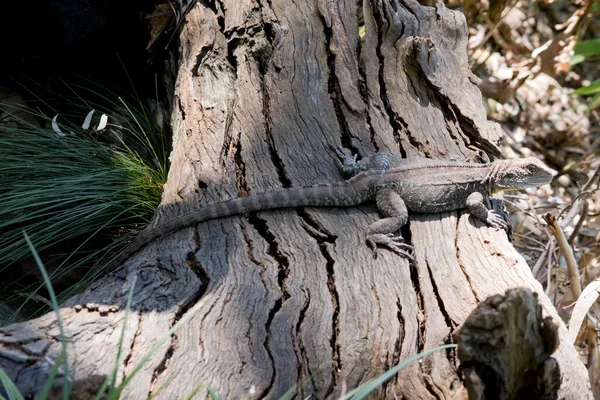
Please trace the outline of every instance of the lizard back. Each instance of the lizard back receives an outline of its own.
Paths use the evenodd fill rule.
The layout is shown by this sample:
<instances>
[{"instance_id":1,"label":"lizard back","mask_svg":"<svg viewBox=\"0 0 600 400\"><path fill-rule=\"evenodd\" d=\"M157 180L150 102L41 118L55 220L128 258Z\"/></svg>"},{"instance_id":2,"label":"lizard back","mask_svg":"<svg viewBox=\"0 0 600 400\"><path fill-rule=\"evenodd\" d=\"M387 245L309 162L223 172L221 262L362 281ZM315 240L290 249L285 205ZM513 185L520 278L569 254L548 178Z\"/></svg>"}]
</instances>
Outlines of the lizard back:
<instances>
[{"instance_id":1,"label":"lizard back","mask_svg":"<svg viewBox=\"0 0 600 400\"><path fill-rule=\"evenodd\" d=\"M490 164L481 164L424 159L410 159L396 167L386 171L379 185L386 187L390 187L401 196L408 210L412 212L431 213L450 211L466 207L466 200L472 192L480 192L485 195L489 194L489 186L487 182L487 178L490 172Z\"/></svg>"}]
</instances>

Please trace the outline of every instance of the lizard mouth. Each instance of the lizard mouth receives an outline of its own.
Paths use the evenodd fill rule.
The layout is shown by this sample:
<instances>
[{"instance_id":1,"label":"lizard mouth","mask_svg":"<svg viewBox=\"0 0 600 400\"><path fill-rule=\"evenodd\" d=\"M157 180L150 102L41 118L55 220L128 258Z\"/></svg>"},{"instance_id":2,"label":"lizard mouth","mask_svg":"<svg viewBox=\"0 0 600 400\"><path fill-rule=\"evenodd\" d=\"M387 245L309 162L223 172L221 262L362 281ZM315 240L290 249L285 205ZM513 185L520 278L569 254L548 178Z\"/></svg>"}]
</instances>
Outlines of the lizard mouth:
<instances>
[{"instance_id":1,"label":"lizard mouth","mask_svg":"<svg viewBox=\"0 0 600 400\"><path fill-rule=\"evenodd\" d=\"M515 180L511 181L507 186L499 185L498 190L520 190L542 186L551 183L553 177L549 176L550 177L543 177L531 178L531 177L526 180Z\"/></svg>"},{"instance_id":2,"label":"lizard mouth","mask_svg":"<svg viewBox=\"0 0 600 400\"><path fill-rule=\"evenodd\" d=\"M526 182L523 183L528 186L539 186L551 183L552 179L552 177L545 177L541 178L542 177L538 178L531 179Z\"/></svg>"}]
</instances>

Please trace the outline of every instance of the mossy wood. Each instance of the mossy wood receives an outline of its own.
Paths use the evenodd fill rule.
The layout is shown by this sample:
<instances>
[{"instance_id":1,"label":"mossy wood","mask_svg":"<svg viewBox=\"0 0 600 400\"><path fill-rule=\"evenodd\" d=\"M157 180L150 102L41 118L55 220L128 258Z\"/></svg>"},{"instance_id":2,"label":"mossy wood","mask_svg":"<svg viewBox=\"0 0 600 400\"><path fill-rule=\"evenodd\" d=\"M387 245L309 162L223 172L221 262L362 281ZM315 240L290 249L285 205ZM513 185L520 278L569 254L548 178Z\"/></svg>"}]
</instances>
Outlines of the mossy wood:
<instances>
[{"instance_id":1,"label":"mossy wood","mask_svg":"<svg viewBox=\"0 0 600 400\"><path fill-rule=\"evenodd\" d=\"M410 356L451 341L452 334L481 300L515 286L526 286L537 292L544 311L556 319L563 340L567 331L521 256L514 250L503 231L491 228L461 212L411 216L410 229L403 233L414 244L416 265L383 248L376 260L364 242L366 227L379 217L373 204L343 209L311 208L267 211L205 222L155 241L81 295L71 298L60 312L71 340L69 357L76 366L76 382L106 376L114 367L130 284L136 280L118 377L129 374L156 342L190 308L200 302L200 310L143 365L126 390L130 399L144 399L162 387L159 398L184 397L203 381L222 398L277 398L296 386L301 398L335 396L375 377ZM202 205L279 188L329 183L342 179L327 144L342 144L364 155L383 150L396 158L422 156L440 159L497 156L501 127L487 120L480 92L469 69L466 49L467 29L463 15L444 8L421 7L416 1L365 1L361 7L354 1L225 0L196 3L186 16L180 36L180 52L172 102L173 151L168 181L153 226ZM26 394L40 389L61 347L54 314L0 329L0 365ZM455 351L439 352L411 365L379 389L377 397L417 399L466 398ZM588 376L573 347L562 340L556 355L562 374L561 398L579 398L589 392ZM366 33L362 42L358 34L363 19Z\"/></svg>"}]
</instances>

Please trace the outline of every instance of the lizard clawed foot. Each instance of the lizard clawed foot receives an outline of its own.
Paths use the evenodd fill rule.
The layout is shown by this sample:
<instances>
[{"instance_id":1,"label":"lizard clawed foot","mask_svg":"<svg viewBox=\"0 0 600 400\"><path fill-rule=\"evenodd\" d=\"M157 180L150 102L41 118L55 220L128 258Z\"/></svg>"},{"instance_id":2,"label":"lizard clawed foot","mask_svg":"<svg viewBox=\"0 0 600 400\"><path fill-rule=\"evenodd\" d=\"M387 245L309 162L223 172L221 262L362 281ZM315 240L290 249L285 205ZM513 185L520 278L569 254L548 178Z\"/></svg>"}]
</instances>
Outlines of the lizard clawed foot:
<instances>
[{"instance_id":1,"label":"lizard clawed foot","mask_svg":"<svg viewBox=\"0 0 600 400\"><path fill-rule=\"evenodd\" d=\"M343 159L350 159L354 161L356 160L357 156L355 155L353 156L350 151L350 150L333 144L329 144L330 149L332 149L336 154L338 158Z\"/></svg>"},{"instance_id":2,"label":"lizard clawed foot","mask_svg":"<svg viewBox=\"0 0 600 400\"><path fill-rule=\"evenodd\" d=\"M508 230L508 224L504 218L492 210L488 210L488 214L486 220L485 219L486 224L492 227L502 229L506 231Z\"/></svg>"},{"instance_id":3,"label":"lizard clawed foot","mask_svg":"<svg viewBox=\"0 0 600 400\"><path fill-rule=\"evenodd\" d=\"M385 234L380 233L376 234L372 234L367 237L367 243L373 252L373 259L377 258L377 244L384 246L388 248L394 252L410 260L411 261L415 261L414 254L413 256L414 247L408 244L404 243L404 239L400 236L395 236L391 234Z\"/></svg>"},{"instance_id":4,"label":"lizard clawed foot","mask_svg":"<svg viewBox=\"0 0 600 400\"><path fill-rule=\"evenodd\" d=\"M360 172L360 168L357 161L357 155L352 155L349 149L348 149L331 144L329 144L330 149L331 149L335 152L337 157L336 164L341 173L346 176L353 176Z\"/></svg>"}]
</instances>

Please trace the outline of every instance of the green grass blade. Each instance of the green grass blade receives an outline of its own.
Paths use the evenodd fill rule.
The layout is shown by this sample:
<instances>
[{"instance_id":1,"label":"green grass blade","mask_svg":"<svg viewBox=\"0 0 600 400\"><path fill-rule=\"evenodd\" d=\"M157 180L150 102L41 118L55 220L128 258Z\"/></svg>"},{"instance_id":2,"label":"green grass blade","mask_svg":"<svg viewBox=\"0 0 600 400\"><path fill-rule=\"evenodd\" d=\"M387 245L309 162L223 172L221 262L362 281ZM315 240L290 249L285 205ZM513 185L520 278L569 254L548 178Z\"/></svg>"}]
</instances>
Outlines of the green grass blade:
<instances>
[{"instance_id":1,"label":"green grass blade","mask_svg":"<svg viewBox=\"0 0 600 400\"><path fill-rule=\"evenodd\" d=\"M600 79L596 79L598 80L595 80L589 85L576 90L575 93L581 95L586 95L593 94L599 92L600 92Z\"/></svg>"},{"instance_id":2,"label":"green grass blade","mask_svg":"<svg viewBox=\"0 0 600 400\"><path fill-rule=\"evenodd\" d=\"M63 399L68 400L71 389L71 383L69 371L67 352L67 341L56 296L48 275L39 256L26 232L23 232L24 237L29 247L41 273L50 296L53 308L55 310L57 318L57 323L59 327L62 347L62 351L65 355L63 364L65 376L63 388Z\"/></svg>"},{"instance_id":3,"label":"green grass blade","mask_svg":"<svg viewBox=\"0 0 600 400\"><path fill-rule=\"evenodd\" d=\"M349 392L341 398L345 400L351 399L354 400L362 400L378 387L386 381L390 379L407 366L412 363L434 352L457 347L456 343L437 347L418 354L400 363L375 379L368 382Z\"/></svg>"},{"instance_id":4,"label":"green grass blade","mask_svg":"<svg viewBox=\"0 0 600 400\"><path fill-rule=\"evenodd\" d=\"M0 368L0 381L2 384L2 388L6 391L9 400L24 400L24 398L16 386L4 371L4 370Z\"/></svg>"},{"instance_id":5,"label":"green grass blade","mask_svg":"<svg viewBox=\"0 0 600 400\"><path fill-rule=\"evenodd\" d=\"M588 109L590 110L593 110L598 107L600 106L600 93L598 93L589 101L588 105Z\"/></svg>"},{"instance_id":6,"label":"green grass blade","mask_svg":"<svg viewBox=\"0 0 600 400\"><path fill-rule=\"evenodd\" d=\"M199 383L185 399L186 400L191 400L197 393L200 389L205 388L209 394L210 398L214 400L218 400L218 397L216 393L208 383L202 381L202 382Z\"/></svg>"},{"instance_id":7,"label":"green grass blade","mask_svg":"<svg viewBox=\"0 0 600 400\"><path fill-rule=\"evenodd\" d=\"M96 396L96 400L100 400L104 398L104 395L110 384L110 376L107 376L104 381L97 393Z\"/></svg>"},{"instance_id":8,"label":"green grass blade","mask_svg":"<svg viewBox=\"0 0 600 400\"><path fill-rule=\"evenodd\" d=\"M125 387L141 369L144 364L166 341L181 325L185 323L202 307L206 305L205 301L201 300L196 304L176 323L173 326L169 331L159 338L155 344L142 358L127 377L122 382L114 393L112 397L109 396L108 400L117 400Z\"/></svg>"},{"instance_id":9,"label":"green grass blade","mask_svg":"<svg viewBox=\"0 0 600 400\"><path fill-rule=\"evenodd\" d=\"M595 39L582 41L576 41L574 48L574 54L579 56L588 57L598 55L600 55L600 37Z\"/></svg>"},{"instance_id":10,"label":"green grass blade","mask_svg":"<svg viewBox=\"0 0 600 400\"><path fill-rule=\"evenodd\" d=\"M120 332L120 336L118 345L117 356L114 367L112 372L110 389L108 397L111 398L115 390L115 386L117 379L117 374L119 366L121 361L122 353L122 346L127 325L127 321L129 316L131 312L131 306L133 294L134 289L137 281L137 277L135 275L132 280L127 300L124 318L123 327Z\"/></svg>"},{"instance_id":11,"label":"green grass blade","mask_svg":"<svg viewBox=\"0 0 600 400\"><path fill-rule=\"evenodd\" d=\"M66 354L62 350L57 359L55 360L54 365L48 376L42 389L36 396L36 399L41 400L45 400L47 399L59 369L60 364L66 358Z\"/></svg>"},{"instance_id":12,"label":"green grass blade","mask_svg":"<svg viewBox=\"0 0 600 400\"><path fill-rule=\"evenodd\" d=\"M172 382L174 378L171 375L166 381L166 382L161 385L157 390L152 393L152 395L146 400L152 400L156 398L162 391L163 390Z\"/></svg>"},{"instance_id":13,"label":"green grass blade","mask_svg":"<svg viewBox=\"0 0 600 400\"><path fill-rule=\"evenodd\" d=\"M296 384L289 389L281 396L279 400L291 400L295 397L298 392L298 384Z\"/></svg>"}]
</instances>

